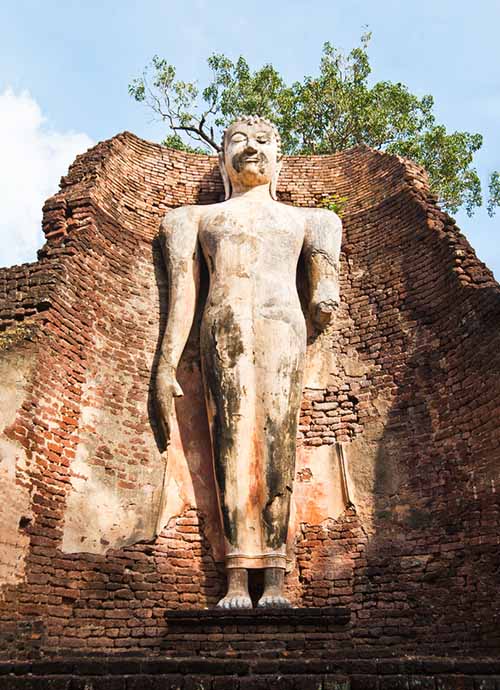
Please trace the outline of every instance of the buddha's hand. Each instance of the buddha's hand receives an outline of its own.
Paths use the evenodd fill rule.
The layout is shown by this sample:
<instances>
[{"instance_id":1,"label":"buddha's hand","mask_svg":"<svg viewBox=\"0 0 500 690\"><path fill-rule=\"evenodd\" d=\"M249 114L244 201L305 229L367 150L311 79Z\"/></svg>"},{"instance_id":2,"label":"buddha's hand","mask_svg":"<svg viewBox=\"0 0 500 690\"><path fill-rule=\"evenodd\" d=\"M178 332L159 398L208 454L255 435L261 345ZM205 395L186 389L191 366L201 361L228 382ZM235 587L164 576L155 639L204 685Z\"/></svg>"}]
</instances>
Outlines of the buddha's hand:
<instances>
[{"instance_id":1,"label":"buddha's hand","mask_svg":"<svg viewBox=\"0 0 500 690\"><path fill-rule=\"evenodd\" d=\"M320 301L311 305L311 314L314 324L319 330L323 330L332 322L334 313L338 308L338 302L332 299Z\"/></svg>"},{"instance_id":2,"label":"buddha's hand","mask_svg":"<svg viewBox=\"0 0 500 690\"><path fill-rule=\"evenodd\" d=\"M183 392L176 378L176 374L175 367L169 366L161 363L157 371L156 384L156 397L157 409L160 423L166 444L168 444L170 439L170 419L173 412L174 398L183 396Z\"/></svg>"}]
</instances>

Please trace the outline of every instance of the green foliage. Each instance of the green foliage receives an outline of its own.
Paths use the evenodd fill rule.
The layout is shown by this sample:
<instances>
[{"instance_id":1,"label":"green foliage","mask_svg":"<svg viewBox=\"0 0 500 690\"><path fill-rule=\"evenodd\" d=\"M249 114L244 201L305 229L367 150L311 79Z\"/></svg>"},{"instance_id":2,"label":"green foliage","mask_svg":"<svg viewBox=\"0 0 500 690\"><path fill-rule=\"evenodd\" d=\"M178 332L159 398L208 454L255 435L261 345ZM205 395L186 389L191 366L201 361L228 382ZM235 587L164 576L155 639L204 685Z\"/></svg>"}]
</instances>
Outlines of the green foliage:
<instances>
[{"instance_id":1,"label":"green foliage","mask_svg":"<svg viewBox=\"0 0 500 690\"><path fill-rule=\"evenodd\" d=\"M205 148L201 147L195 147L191 146L184 141L177 133L171 135L167 135L161 143L165 146L174 149L186 152L208 155L209 151Z\"/></svg>"},{"instance_id":2,"label":"green foliage","mask_svg":"<svg viewBox=\"0 0 500 690\"><path fill-rule=\"evenodd\" d=\"M500 173L496 171L491 174L489 182L489 197L487 209L488 213L490 217L494 215L495 209L496 207L500 206Z\"/></svg>"},{"instance_id":3,"label":"green foliage","mask_svg":"<svg viewBox=\"0 0 500 690\"><path fill-rule=\"evenodd\" d=\"M368 49L371 33L364 33L358 47L345 54L328 42L324 45L318 74L288 85L270 63L253 72L243 56L234 62L222 54L214 54L207 59L213 77L209 85L200 92L194 82L177 81L175 68L156 55L141 77L129 84L129 94L139 102L144 102L169 125L174 134L165 140L167 145L193 151L178 134L182 132L203 145L203 151L219 149L220 132L238 117L258 114L273 121L281 133L283 154L325 154L343 150L359 144L410 158L424 167L429 174L431 189L448 211L455 212L463 206L469 215L482 204L480 179L473 165L474 154L482 147L482 135L459 131L450 133L435 120L433 96L416 97L404 84L382 81L370 85L368 80L371 72ZM488 211L492 215L500 202L500 175L495 171L490 177Z\"/></svg>"},{"instance_id":4,"label":"green foliage","mask_svg":"<svg viewBox=\"0 0 500 690\"><path fill-rule=\"evenodd\" d=\"M335 193L323 196L319 201L317 205L320 208L324 208L330 210L334 212L340 217L342 217L348 200L348 196L341 196Z\"/></svg>"},{"instance_id":5,"label":"green foliage","mask_svg":"<svg viewBox=\"0 0 500 690\"><path fill-rule=\"evenodd\" d=\"M414 160L421 164L428 172L432 190L440 198L447 210L453 213L457 211L459 207L464 206L467 213L471 217L475 208L482 205L481 184L476 169L472 167L473 155L482 145L482 135L463 132L454 132L449 135L443 125L434 125L428 129L418 133L412 138L387 147L388 152L398 154Z\"/></svg>"}]
</instances>

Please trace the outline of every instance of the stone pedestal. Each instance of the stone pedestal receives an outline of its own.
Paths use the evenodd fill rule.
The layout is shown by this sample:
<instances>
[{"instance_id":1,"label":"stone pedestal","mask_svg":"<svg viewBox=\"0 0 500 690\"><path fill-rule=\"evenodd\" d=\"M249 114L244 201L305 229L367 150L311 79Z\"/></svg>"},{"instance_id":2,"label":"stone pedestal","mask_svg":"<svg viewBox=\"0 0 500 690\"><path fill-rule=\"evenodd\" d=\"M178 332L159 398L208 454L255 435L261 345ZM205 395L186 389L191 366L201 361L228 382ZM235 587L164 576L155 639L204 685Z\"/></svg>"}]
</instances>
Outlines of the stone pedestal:
<instances>
[{"instance_id":1,"label":"stone pedestal","mask_svg":"<svg viewBox=\"0 0 500 690\"><path fill-rule=\"evenodd\" d=\"M258 658L321 657L334 650L339 654L350 642L350 609L337 607L333 608L261 609L236 610L230 611L217 609L209 610L176 610L166 612L167 632L164 643L164 653L172 657L189 656L252 659Z\"/></svg>"}]
</instances>

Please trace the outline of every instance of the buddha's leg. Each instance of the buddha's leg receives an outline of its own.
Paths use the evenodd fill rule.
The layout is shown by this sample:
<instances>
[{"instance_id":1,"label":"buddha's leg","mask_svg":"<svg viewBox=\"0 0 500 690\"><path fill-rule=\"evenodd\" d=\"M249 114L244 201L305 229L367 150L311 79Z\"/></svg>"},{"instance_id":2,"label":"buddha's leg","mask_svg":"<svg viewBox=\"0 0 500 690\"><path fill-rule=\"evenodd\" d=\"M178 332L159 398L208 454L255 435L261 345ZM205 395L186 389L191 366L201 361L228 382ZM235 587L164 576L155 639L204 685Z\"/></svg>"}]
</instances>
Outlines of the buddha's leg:
<instances>
[{"instance_id":1,"label":"buddha's leg","mask_svg":"<svg viewBox=\"0 0 500 690\"><path fill-rule=\"evenodd\" d=\"M225 538L226 556L226 565L228 572L228 593L218 605L230 608L252 607L248 594L246 567L252 567L252 558L259 555L261 551L258 508L250 499L253 488L253 462L255 427L255 381L253 359L253 332L251 319L240 319L228 305L204 316L201 332L201 350L208 416L211 434L215 474Z\"/></svg>"},{"instance_id":2,"label":"buddha's leg","mask_svg":"<svg viewBox=\"0 0 500 690\"><path fill-rule=\"evenodd\" d=\"M290 604L283 594L287 535L293 482L295 470L297 426L302 394L302 378L306 340L305 326L302 314L288 320L265 319L261 325L267 340L267 346L255 351L260 354L258 384L261 403L261 419L263 436L265 485L265 499L262 505L262 525L265 548L269 555L266 565L264 592L258 606L286 606Z\"/></svg>"}]
</instances>

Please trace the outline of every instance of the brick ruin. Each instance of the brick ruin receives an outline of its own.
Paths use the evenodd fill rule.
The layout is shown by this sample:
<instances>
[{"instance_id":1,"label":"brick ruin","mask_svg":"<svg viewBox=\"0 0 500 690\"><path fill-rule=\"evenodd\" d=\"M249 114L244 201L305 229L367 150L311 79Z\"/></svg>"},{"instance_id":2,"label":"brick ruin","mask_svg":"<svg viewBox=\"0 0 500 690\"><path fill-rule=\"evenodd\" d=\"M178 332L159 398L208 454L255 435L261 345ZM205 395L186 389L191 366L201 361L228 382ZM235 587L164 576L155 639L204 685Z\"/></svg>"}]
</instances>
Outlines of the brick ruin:
<instances>
[{"instance_id":1,"label":"brick ruin","mask_svg":"<svg viewBox=\"0 0 500 690\"><path fill-rule=\"evenodd\" d=\"M321 389L305 387L300 442L304 448L342 443L355 491L354 506L319 524L301 524L296 536L294 568L287 576L288 593L298 607L342 607L351 611L348 625L292 627L279 637L272 626L254 635L210 628L169 633L165 612L211 608L223 592L224 574L207 537L208 517L191 505L172 518L156 538L153 505L157 500L163 469L152 399L152 384L165 315L166 285L157 233L161 217L169 207L221 201L222 185L214 158L174 151L123 133L77 157L57 194L44 205L43 228L47 239L37 262L0 270L0 488L0 658L32 660L82 654L226 657L361 658L394 657L499 657L500 551L498 482L500 474L500 288L451 219L437 207L422 170L407 161L362 147L329 156L286 157L278 189L281 202L314 207L325 194L346 196L341 276L342 306L334 328L320 345L333 363ZM102 504L116 516L93 542L76 543L78 521L92 524L95 538L103 518ZM307 471L302 471L296 482L308 481Z\"/></svg>"}]
</instances>

